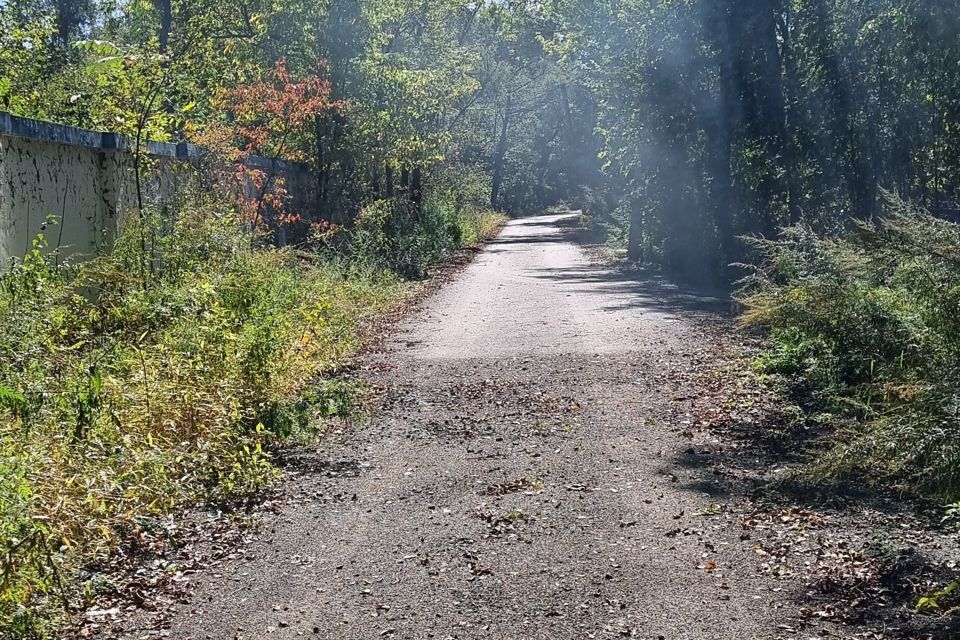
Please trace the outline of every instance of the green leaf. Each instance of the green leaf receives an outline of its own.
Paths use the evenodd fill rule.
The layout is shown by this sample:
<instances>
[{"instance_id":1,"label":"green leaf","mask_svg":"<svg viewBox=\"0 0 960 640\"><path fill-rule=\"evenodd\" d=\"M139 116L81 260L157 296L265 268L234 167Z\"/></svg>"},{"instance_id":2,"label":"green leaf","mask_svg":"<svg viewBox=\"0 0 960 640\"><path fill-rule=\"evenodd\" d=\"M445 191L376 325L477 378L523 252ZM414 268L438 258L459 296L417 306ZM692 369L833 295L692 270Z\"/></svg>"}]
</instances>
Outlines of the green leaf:
<instances>
[{"instance_id":1,"label":"green leaf","mask_svg":"<svg viewBox=\"0 0 960 640\"><path fill-rule=\"evenodd\" d=\"M25 396L1 384L0 385L0 407L5 408L16 413L21 411L25 408L26 402Z\"/></svg>"},{"instance_id":2,"label":"green leaf","mask_svg":"<svg viewBox=\"0 0 960 640\"><path fill-rule=\"evenodd\" d=\"M74 48L80 51L86 52L105 57L110 56L118 56L122 53L120 48L116 45L108 41L98 40L81 40L73 43Z\"/></svg>"}]
</instances>

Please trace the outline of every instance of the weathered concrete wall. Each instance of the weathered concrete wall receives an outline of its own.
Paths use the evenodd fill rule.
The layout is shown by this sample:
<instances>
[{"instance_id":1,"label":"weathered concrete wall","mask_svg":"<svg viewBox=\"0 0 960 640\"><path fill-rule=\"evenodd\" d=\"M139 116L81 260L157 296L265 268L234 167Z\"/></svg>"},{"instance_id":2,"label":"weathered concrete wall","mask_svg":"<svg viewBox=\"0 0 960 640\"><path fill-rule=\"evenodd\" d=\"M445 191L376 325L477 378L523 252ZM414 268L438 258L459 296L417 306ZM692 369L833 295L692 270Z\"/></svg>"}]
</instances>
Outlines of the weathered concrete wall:
<instances>
[{"instance_id":1,"label":"weathered concrete wall","mask_svg":"<svg viewBox=\"0 0 960 640\"><path fill-rule=\"evenodd\" d=\"M43 232L51 249L58 249L61 255L79 257L95 254L108 247L123 216L137 211L137 199L130 140L116 134L95 132L16 117L0 111L0 270L13 257L21 257L29 248L49 217L57 221ZM152 143L144 146L150 168L141 179L145 203L173 205L198 178L199 151L193 145ZM312 205L310 185L314 184L307 166L281 163L278 169L285 177L297 210L308 212ZM268 161L256 159L262 165Z\"/></svg>"},{"instance_id":2,"label":"weathered concrete wall","mask_svg":"<svg viewBox=\"0 0 960 640\"><path fill-rule=\"evenodd\" d=\"M21 255L27 251L49 215L61 222L59 228L50 228L51 244L63 240L74 251L94 253L102 244L101 231L110 226L115 226L115 213L108 204L110 189L116 187L106 175L116 160L95 148L81 144L68 145L52 141L11 137L0 129L0 260L6 263L11 256Z\"/></svg>"}]
</instances>

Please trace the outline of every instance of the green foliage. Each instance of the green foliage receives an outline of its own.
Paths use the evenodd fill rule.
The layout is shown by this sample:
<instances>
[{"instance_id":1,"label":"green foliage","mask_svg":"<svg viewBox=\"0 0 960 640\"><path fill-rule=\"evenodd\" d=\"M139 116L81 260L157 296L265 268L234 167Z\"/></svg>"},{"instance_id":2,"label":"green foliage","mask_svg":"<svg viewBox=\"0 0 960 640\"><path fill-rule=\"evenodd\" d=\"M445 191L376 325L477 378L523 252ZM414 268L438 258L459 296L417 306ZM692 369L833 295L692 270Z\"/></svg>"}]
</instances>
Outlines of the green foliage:
<instances>
[{"instance_id":1,"label":"green foliage","mask_svg":"<svg viewBox=\"0 0 960 640\"><path fill-rule=\"evenodd\" d=\"M957 599L956 594L957 590L960 589L960 583L954 582L944 587L933 592L919 599L916 605L916 609L918 613L938 613L944 615L952 615L960 611L960 605L956 604Z\"/></svg>"},{"instance_id":2,"label":"green foliage","mask_svg":"<svg viewBox=\"0 0 960 640\"><path fill-rule=\"evenodd\" d=\"M408 279L421 279L426 277L430 268L443 260L451 251L489 239L497 232L505 219L502 215L481 209L469 208L461 209L454 202L444 201L439 198L429 198L419 207L409 202L393 200L376 201L361 212L352 228L335 245L336 250L351 262L363 264L367 268L393 271Z\"/></svg>"},{"instance_id":3,"label":"green foliage","mask_svg":"<svg viewBox=\"0 0 960 640\"><path fill-rule=\"evenodd\" d=\"M488 207L517 212L534 211L579 194L582 179L595 174L592 100L573 75L566 73L546 41L558 26L544 11L520 2L466 4L456 1L413 3L384 0L321 2L252 0L238 5L220 0L170 0L171 24L163 23L158 2L129 3L114 11L108 4L88 3L66 34L58 33L64 3L46 4L32 12L0 5L0 108L16 114L160 141L208 140L222 122L245 124L244 114L217 100L255 85L264 72L285 60L294 79L292 96L305 80L318 72L336 108L310 113L309 125L282 139L283 158L309 161L318 177L315 211L298 213L346 226L373 200L418 200L417 188L400 178L415 172L434 177L459 173L470 177L471 189L485 184L484 202ZM244 153L265 155L261 145L251 145Z\"/></svg>"},{"instance_id":4,"label":"green foliage","mask_svg":"<svg viewBox=\"0 0 960 640\"><path fill-rule=\"evenodd\" d=\"M763 259L745 283L741 299L745 306L744 323L769 327L772 346L759 362L766 371L801 381L818 405L827 407L841 419L832 447L819 463L820 471L832 473L858 471L869 478L953 501L960 497L960 297L960 227L910 208L891 198L888 218L859 224L846 236L822 238L806 227L789 228L780 240L750 240Z\"/></svg>"},{"instance_id":5,"label":"green foliage","mask_svg":"<svg viewBox=\"0 0 960 640\"><path fill-rule=\"evenodd\" d=\"M945 513L943 521L948 522L956 523L960 522L960 502L956 502L945 506Z\"/></svg>"},{"instance_id":6,"label":"green foliage","mask_svg":"<svg viewBox=\"0 0 960 640\"><path fill-rule=\"evenodd\" d=\"M347 412L355 397L332 381L315 391L313 381L337 367L359 347L359 325L393 305L402 289L393 276L345 275L334 267L305 263L289 252L253 249L232 212L204 205L182 211L167 234L159 235L145 269L138 224L157 225L151 216L129 219L111 253L72 269L57 265L56 257L40 252L42 244L0 276L0 570L0 629L22 637L41 632L46 609L82 603L73 576L121 545L144 518L163 515L196 501L236 502L254 494L275 477L271 451L296 431L298 416L291 410L309 394L321 409L308 416L318 421Z\"/></svg>"},{"instance_id":7,"label":"green foliage","mask_svg":"<svg viewBox=\"0 0 960 640\"><path fill-rule=\"evenodd\" d=\"M295 78L306 78L321 60L336 109L317 114L310 127L282 145L291 158L308 158L318 177L314 218L348 226L371 201L418 199L418 189L399 177L416 171L434 178L456 171L485 184L488 207L521 214L564 202L590 205L590 217L637 261L664 266L694 278L717 273L744 255L740 234L777 235L780 227L804 223L820 231L837 229L851 215L865 219L878 212L879 189L892 189L928 208L955 207L960 197L960 100L960 15L941 0L780 1L739 0L495 2L352 0L342 2L171 0L168 26L155 2L128 3L113 11L111 3L8 3L0 7L0 108L63 123L175 141L195 138L225 119L213 97L245 86L284 59Z\"/></svg>"},{"instance_id":8,"label":"green foliage","mask_svg":"<svg viewBox=\"0 0 960 640\"><path fill-rule=\"evenodd\" d=\"M44 115L41 104L42 78L49 70L49 62L48 51L54 31L52 16L43 15L32 21L19 21L11 10L0 6L0 70L0 108L20 113L26 113L34 115Z\"/></svg>"},{"instance_id":9,"label":"green foliage","mask_svg":"<svg viewBox=\"0 0 960 640\"><path fill-rule=\"evenodd\" d=\"M737 239L745 234L776 237L781 227L803 223L819 231L834 231L852 216L864 220L880 213L880 189L892 190L926 208L955 208L960 200L960 130L954 124L960 111L960 14L954 5L936 0L799 0L770 2L755 0L601 0L593 2L562 0L551 4L560 26L550 43L571 70L584 70L580 82L592 91L607 186L618 194L606 209L590 212L600 223L626 218L629 233L613 226L618 241L626 241L632 260L661 265L694 279L723 274L728 263L742 259L746 249Z\"/></svg>"}]
</instances>

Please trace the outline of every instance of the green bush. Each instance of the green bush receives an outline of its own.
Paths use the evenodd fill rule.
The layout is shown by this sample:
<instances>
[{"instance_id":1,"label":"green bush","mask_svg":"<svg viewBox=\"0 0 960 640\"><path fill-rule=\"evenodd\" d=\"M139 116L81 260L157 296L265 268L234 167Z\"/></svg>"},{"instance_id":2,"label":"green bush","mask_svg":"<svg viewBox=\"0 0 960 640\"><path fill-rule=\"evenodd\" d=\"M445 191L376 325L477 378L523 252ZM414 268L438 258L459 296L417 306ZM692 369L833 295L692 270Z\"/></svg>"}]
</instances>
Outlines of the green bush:
<instances>
[{"instance_id":1,"label":"green bush","mask_svg":"<svg viewBox=\"0 0 960 640\"><path fill-rule=\"evenodd\" d=\"M860 222L848 235L824 238L804 227L789 229L780 241L751 240L763 259L744 282L741 300L745 306L744 323L770 328L771 347L759 362L766 371L803 381L817 404L828 407L839 419L829 452L819 461L818 470L831 473L859 472L874 480L948 500L960 499L960 227L891 199L888 218L872 222Z\"/></svg>"},{"instance_id":2,"label":"green bush","mask_svg":"<svg viewBox=\"0 0 960 640\"><path fill-rule=\"evenodd\" d=\"M110 254L70 268L44 252L41 237L32 252L0 275L0 635L23 637L41 634L45 611L83 597L77 576L96 574L96 565L145 522L196 502L243 500L275 477L270 451L303 426L304 401L320 405L317 415L334 415L348 399L341 387L317 382L355 352L364 323L397 302L402 287L394 275L369 271L345 274L334 266L305 260L288 251L255 250L231 213L207 204L181 213L169 233L153 234L157 220L129 220Z\"/></svg>"},{"instance_id":3,"label":"green bush","mask_svg":"<svg viewBox=\"0 0 960 640\"><path fill-rule=\"evenodd\" d=\"M460 207L454 199L431 196L420 206L405 200L379 200L364 208L351 228L333 243L344 262L354 265L364 265L368 269L393 271L405 278L417 280L426 277L430 268L439 263L452 251L489 239L497 232L505 219L502 215L472 207Z\"/></svg>"}]
</instances>

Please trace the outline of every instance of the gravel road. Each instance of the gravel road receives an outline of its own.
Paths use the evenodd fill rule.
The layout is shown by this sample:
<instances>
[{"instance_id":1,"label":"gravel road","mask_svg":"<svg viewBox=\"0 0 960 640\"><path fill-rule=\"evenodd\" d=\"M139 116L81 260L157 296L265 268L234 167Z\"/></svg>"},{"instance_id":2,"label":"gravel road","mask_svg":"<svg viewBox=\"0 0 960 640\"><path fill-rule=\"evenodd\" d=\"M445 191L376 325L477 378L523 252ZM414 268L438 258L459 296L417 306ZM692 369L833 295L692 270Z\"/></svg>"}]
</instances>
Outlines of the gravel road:
<instances>
[{"instance_id":1,"label":"gravel road","mask_svg":"<svg viewBox=\"0 0 960 640\"><path fill-rule=\"evenodd\" d=\"M781 584L759 574L753 546L734 515L727 515L710 474L682 463L690 442L681 436L695 390L683 375L711 358L709 306L718 302L684 293L656 280L637 281L596 265L564 233L562 216L516 220L461 274L423 304L366 364L368 383L381 390L372 421L328 443L293 467L285 486L290 500L280 513L267 519L245 555L197 578L193 600L177 609L166 638L501 639L662 638L666 640L776 638L787 599Z\"/></svg>"}]
</instances>

